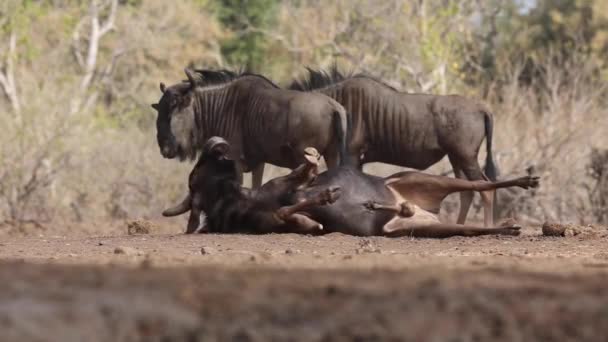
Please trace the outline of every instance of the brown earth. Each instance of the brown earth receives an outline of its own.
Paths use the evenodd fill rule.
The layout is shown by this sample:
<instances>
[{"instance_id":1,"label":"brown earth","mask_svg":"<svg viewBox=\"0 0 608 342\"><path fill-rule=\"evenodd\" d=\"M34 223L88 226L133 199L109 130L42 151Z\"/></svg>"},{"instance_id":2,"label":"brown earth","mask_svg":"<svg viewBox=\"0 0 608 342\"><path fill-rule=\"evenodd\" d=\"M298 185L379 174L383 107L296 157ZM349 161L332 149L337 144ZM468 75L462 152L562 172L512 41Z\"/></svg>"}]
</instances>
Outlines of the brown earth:
<instances>
[{"instance_id":1,"label":"brown earth","mask_svg":"<svg viewBox=\"0 0 608 342\"><path fill-rule=\"evenodd\" d=\"M603 340L608 330L608 229L600 227L586 227L581 234L565 237L543 237L540 227L525 228L519 237L452 238L441 240L402 238L363 238L334 234L317 237L282 234L258 236L230 235L180 235L176 226L160 221L136 223L119 227L88 227L77 233L65 235L70 229L51 229L36 236L7 236L0 241L0 341L96 341L169 340L173 341L220 340L263 341L401 340ZM92 236L90 231L101 231L108 236Z\"/></svg>"}]
</instances>

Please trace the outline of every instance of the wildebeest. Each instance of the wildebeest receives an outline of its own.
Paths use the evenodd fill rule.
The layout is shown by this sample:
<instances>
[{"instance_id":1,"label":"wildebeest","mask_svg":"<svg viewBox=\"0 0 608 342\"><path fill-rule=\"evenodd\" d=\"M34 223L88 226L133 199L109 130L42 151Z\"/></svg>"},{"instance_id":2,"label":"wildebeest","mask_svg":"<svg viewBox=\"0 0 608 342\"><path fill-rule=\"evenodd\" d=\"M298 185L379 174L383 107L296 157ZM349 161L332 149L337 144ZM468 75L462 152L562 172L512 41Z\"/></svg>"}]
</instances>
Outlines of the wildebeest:
<instances>
[{"instance_id":1,"label":"wildebeest","mask_svg":"<svg viewBox=\"0 0 608 342\"><path fill-rule=\"evenodd\" d=\"M471 236L491 234L519 235L519 227L510 221L499 227L479 227L441 223L437 218L442 200L450 193L464 191L488 191L503 187L518 186L526 189L538 186L538 178L529 176L507 181L493 182L483 180L473 181L430 175L419 172L401 172L385 178L364 174L350 157L341 158L341 166L317 174L314 148L306 149L306 162L286 176L275 178L258 189L250 191L242 187L237 180L235 162L228 158L230 145L223 139L216 137L208 141L200 160L189 177L190 193L186 201L174 208L166 210L162 215L173 216L191 210L187 233L191 233L199 224L200 211L204 210L207 215L207 229L211 232L233 232L250 233L279 232L339 232L360 236L383 235L387 236L446 237L458 235Z\"/></svg>"},{"instance_id":2,"label":"wildebeest","mask_svg":"<svg viewBox=\"0 0 608 342\"><path fill-rule=\"evenodd\" d=\"M301 164L305 147L313 147L322 153L329 168L337 165L340 146L335 133L336 128L347 129L345 109L334 100L322 94L281 89L263 76L250 73L237 74L226 70L185 70L188 81L168 87L160 83L162 96L157 104L151 106L158 111L157 126L157 139L162 155L167 158L194 159L202 146L211 136L222 136L231 144L231 158L237 162L239 173L253 171L252 182L254 188L261 186L265 161L281 167L294 168Z\"/></svg>"},{"instance_id":3,"label":"wildebeest","mask_svg":"<svg viewBox=\"0 0 608 342\"><path fill-rule=\"evenodd\" d=\"M201 212L205 212L207 220L206 227L207 231L229 233L314 232L322 230L322 225L311 220L306 216L297 212L311 206L333 203L338 195L336 188L326 189L313 198L293 204L288 204L291 194L298 189L298 185L307 184L311 178L315 177L317 162L316 150L312 149L315 153L305 155L307 162L294 170L287 176L276 178L267 182L260 188L250 190L242 187L239 181L236 162L228 157L230 146L224 138L212 137L204 145L199 159L189 176L189 195L179 205L163 212L163 216L174 216L190 211L186 234L194 233L199 227Z\"/></svg>"},{"instance_id":4,"label":"wildebeest","mask_svg":"<svg viewBox=\"0 0 608 342\"><path fill-rule=\"evenodd\" d=\"M294 80L289 88L294 90L319 92L334 99L344 106L350 118L352 137L349 142L349 154L358 156L362 155L362 163L381 162L423 170L436 163L447 155L457 178L472 180L496 180L496 170L492 155L493 116L484 105L465 97L453 95L445 96L403 93L377 79L361 74L345 76L334 66L330 72L318 71L308 68L308 78L302 81ZM481 193L484 204L484 222L487 227L493 225L494 191L485 191ZM473 192L463 190L460 194L461 204L457 223L464 223L473 198ZM485 176L477 160L478 152L484 138L486 138L486 156Z\"/></svg>"}]
</instances>

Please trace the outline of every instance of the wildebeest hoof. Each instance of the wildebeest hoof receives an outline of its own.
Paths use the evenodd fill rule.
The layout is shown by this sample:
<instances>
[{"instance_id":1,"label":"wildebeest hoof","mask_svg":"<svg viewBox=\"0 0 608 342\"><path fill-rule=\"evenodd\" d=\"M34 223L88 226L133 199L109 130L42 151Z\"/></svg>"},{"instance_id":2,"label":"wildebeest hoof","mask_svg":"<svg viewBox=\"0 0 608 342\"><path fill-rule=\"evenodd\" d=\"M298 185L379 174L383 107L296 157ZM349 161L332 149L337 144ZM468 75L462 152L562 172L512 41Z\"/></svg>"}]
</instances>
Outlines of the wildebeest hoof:
<instances>
[{"instance_id":1,"label":"wildebeest hoof","mask_svg":"<svg viewBox=\"0 0 608 342\"><path fill-rule=\"evenodd\" d=\"M412 217L415 213L415 206L409 202L405 201L400 204L401 209L400 210L400 215L404 217Z\"/></svg>"},{"instance_id":2,"label":"wildebeest hoof","mask_svg":"<svg viewBox=\"0 0 608 342\"><path fill-rule=\"evenodd\" d=\"M521 227L516 221L515 219L511 218L507 218L500 223L498 227L505 228L516 228L520 229Z\"/></svg>"},{"instance_id":3,"label":"wildebeest hoof","mask_svg":"<svg viewBox=\"0 0 608 342\"><path fill-rule=\"evenodd\" d=\"M317 166L321 157L320 153L313 147L308 147L304 149L304 156L309 163Z\"/></svg>"},{"instance_id":4,"label":"wildebeest hoof","mask_svg":"<svg viewBox=\"0 0 608 342\"><path fill-rule=\"evenodd\" d=\"M519 226L511 226L513 227L508 227L500 228L500 233L501 235L518 236L521 234L521 230L520 232L521 227Z\"/></svg>"},{"instance_id":5,"label":"wildebeest hoof","mask_svg":"<svg viewBox=\"0 0 608 342\"><path fill-rule=\"evenodd\" d=\"M363 203L363 204L366 209L370 210L374 210L378 209L378 203L372 200L369 200Z\"/></svg>"},{"instance_id":6,"label":"wildebeest hoof","mask_svg":"<svg viewBox=\"0 0 608 342\"><path fill-rule=\"evenodd\" d=\"M319 203L323 205L326 204L331 204L335 202L340 196L340 192L341 188L339 187L331 187L319 193Z\"/></svg>"},{"instance_id":7,"label":"wildebeest hoof","mask_svg":"<svg viewBox=\"0 0 608 342\"><path fill-rule=\"evenodd\" d=\"M540 182L540 177L536 176L526 176L518 179L518 186L525 189L532 188L536 188L539 186Z\"/></svg>"}]
</instances>

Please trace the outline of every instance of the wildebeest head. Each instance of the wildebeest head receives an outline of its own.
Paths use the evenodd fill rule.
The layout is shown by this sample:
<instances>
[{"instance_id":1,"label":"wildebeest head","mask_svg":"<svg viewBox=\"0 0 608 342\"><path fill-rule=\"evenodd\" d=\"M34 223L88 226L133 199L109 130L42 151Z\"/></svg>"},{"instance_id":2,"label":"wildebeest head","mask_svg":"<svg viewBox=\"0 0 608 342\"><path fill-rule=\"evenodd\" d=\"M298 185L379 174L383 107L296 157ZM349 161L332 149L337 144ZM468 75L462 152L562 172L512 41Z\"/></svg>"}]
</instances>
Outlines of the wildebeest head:
<instances>
[{"instance_id":1,"label":"wildebeest head","mask_svg":"<svg viewBox=\"0 0 608 342\"><path fill-rule=\"evenodd\" d=\"M188 78L188 82L183 82L167 87L162 83L160 83L160 88L162 95L158 103L151 105L158 112L157 123L157 141L162 155L166 158L174 158L178 157L182 160L189 158L194 159L196 156L196 137L195 130L196 126L194 105L193 107L194 90L196 86L195 76L193 72L188 69L184 69Z\"/></svg>"},{"instance_id":2,"label":"wildebeest head","mask_svg":"<svg viewBox=\"0 0 608 342\"><path fill-rule=\"evenodd\" d=\"M200 226L200 216L201 212L210 210L211 206L221 197L232 196L239 196L241 192L240 183L236 163L235 161L228 158L230 146L226 140L220 137L215 136L207 140L202 149L202 152L197 163L191 172L189 178L189 193L181 203L172 208L168 209L163 212L163 216L176 216L184 213L190 210L190 216L188 224L187 233L192 233Z\"/></svg>"}]
</instances>

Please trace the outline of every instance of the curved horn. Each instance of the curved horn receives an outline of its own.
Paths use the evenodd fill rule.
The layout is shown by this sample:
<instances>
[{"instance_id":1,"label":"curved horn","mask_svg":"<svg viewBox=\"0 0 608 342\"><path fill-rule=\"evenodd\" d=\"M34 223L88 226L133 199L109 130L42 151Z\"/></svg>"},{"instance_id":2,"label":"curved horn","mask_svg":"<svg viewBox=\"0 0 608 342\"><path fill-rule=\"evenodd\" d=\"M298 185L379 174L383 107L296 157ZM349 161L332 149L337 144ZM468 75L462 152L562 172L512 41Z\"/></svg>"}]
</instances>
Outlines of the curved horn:
<instances>
[{"instance_id":1,"label":"curved horn","mask_svg":"<svg viewBox=\"0 0 608 342\"><path fill-rule=\"evenodd\" d=\"M180 204L179 204L174 207L164 210L162 213L163 216L168 217L177 216L182 214L190 210L191 208L191 197L189 193Z\"/></svg>"},{"instance_id":2,"label":"curved horn","mask_svg":"<svg viewBox=\"0 0 608 342\"><path fill-rule=\"evenodd\" d=\"M194 87L196 84L196 77L194 73L193 73L191 69L187 68L185 68L184 71L192 87Z\"/></svg>"},{"instance_id":3,"label":"curved horn","mask_svg":"<svg viewBox=\"0 0 608 342\"><path fill-rule=\"evenodd\" d=\"M218 151L220 154L224 154L228 152L230 146L228 142L224 138L217 136L213 136L207 140L203 147L203 155L209 155Z\"/></svg>"},{"instance_id":4,"label":"curved horn","mask_svg":"<svg viewBox=\"0 0 608 342\"><path fill-rule=\"evenodd\" d=\"M162 93L165 93L166 89L166 87L164 83L162 82L160 82L160 89Z\"/></svg>"}]
</instances>

